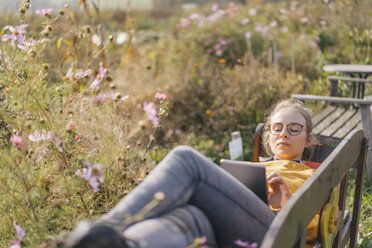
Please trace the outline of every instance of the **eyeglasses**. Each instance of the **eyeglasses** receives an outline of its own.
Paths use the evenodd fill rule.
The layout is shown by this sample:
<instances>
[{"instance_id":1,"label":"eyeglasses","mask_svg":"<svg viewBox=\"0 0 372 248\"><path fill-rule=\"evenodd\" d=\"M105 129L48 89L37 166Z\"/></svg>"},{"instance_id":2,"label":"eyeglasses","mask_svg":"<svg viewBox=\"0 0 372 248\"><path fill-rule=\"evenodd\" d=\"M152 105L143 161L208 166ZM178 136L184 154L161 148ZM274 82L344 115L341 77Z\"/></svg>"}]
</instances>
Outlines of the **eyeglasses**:
<instances>
[{"instance_id":1,"label":"eyeglasses","mask_svg":"<svg viewBox=\"0 0 372 248\"><path fill-rule=\"evenodd\" d=\"M300 134L304 126L298 123L293 122L286 125L287 132L291 135L294 136L296 136ZM283 129L283 124L281 123L274 123L270 125L269 124L269 129L270 133L274 135L278 135L282 133Z\"/></svg>"}]
</instances>

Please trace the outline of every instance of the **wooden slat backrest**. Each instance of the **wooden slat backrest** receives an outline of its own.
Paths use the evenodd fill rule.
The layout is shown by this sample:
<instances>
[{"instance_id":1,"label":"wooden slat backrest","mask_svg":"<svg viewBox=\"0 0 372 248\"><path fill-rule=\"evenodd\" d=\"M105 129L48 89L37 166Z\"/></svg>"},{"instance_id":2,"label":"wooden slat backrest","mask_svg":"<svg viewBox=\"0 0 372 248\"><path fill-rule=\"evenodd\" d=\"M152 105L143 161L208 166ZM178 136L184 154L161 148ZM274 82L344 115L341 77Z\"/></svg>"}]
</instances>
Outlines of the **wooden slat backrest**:
<instances>
[{"instance_id":1,"label":"wooden slat backrest","mask_svg":"<svg viewBox=\"0 0 372 248\"><path fill-rule=\"evenodd\" d=\"M306 234L306 228L309 222L327 201L330 193L333 188L338 185L347 174L355 161L358 160L358 176L363 176L363 166L365 162L366 139L362 130L354 130L345 138L325 160L319 168L315 172L295 193L281 210L271 224L270 228L266 234L261 247L292 247L300 242L302 247L304 244L303 240ZM359 198L354 203L353 221L349 232L351 234L350 241L350 247L355 247L356 237L356 230L358 223L360 204L361 187L355 191L355 198Z\"/></svg>"}]
</instances>

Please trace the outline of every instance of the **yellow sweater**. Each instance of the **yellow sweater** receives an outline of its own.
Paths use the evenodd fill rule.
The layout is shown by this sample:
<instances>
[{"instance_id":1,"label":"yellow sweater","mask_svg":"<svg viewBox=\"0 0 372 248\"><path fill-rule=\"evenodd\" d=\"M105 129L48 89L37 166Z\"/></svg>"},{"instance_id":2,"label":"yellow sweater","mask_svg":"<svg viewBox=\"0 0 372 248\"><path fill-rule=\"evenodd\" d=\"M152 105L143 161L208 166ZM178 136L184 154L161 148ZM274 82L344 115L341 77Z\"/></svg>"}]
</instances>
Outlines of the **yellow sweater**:
<instances>
[{"instance_id":1,"label":"yellow sweater","mask_svg":"<svg viewBox=\"0 0 372 248\"><path fill-rule=\"evenodd\" d=\"M274 172L278 174L287 184L292 194L313 174L315 170L303 164L297 162L285 160L274 160L276 161L263 162L259 163L265 166L267 173ZM316 239L317 235L318 226L319 220L319 213L310 222L307 228L307 238L306 236L307 241L312 241ZM278 211L281 209L276 209L274 210Z\"/></svg>"}]
</instances>

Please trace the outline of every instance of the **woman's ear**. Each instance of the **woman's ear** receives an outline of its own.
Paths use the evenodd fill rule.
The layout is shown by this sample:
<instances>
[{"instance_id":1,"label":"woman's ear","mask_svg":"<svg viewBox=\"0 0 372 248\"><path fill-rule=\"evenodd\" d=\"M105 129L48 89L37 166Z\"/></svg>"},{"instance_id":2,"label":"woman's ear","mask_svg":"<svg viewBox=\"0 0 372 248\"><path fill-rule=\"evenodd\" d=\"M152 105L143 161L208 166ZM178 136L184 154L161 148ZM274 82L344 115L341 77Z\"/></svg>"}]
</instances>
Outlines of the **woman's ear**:
<instances>
[{"instance_id":1,"label":"woman's ear","mask_svg":"<svg viewBox=\"0 0 372 248\"><path fill-rule=\"evenodd\" d=\"M307 138L307 139L306 143L305 148L307 148L311 146L314 139L313 140L313 135L311 134L309 134Z\"/></svg>"}]
</instances>

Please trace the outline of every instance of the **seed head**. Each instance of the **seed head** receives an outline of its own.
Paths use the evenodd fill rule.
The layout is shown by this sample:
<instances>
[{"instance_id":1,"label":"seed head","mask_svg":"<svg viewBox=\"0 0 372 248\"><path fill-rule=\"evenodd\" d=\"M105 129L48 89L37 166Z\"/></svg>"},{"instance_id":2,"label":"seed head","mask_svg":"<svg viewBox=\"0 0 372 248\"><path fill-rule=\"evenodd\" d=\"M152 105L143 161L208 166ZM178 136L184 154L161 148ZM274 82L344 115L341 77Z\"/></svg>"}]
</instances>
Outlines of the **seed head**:
<instances>
[{"instance_id":1,"label":"seed head","mask_svg":"<svg viewBox=\"0 0 372 248\"><path fill-rule=\"evenodd\" d=\"M165 194L161 191L159 191L155 193L154 198L156 200L160 202L164 200L165 198Z\"/></svg>"}]
</instances>

